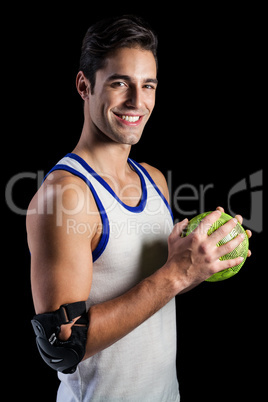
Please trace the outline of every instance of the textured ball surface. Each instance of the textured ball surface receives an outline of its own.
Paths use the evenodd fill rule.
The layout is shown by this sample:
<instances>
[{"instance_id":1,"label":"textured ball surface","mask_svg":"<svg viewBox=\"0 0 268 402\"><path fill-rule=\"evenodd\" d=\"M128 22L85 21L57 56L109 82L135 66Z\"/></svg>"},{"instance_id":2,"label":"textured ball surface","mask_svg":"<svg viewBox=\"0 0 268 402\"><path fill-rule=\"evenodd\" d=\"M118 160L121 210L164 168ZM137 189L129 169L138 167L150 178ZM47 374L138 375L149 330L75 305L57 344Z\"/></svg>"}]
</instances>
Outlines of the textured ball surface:
<instances>
[{"instance_id":1,"label":"textured ball surface","mask_svg":"<svg viewBox=\"0 0 268 402\"><path fill-rule=\"evenodd\" d=\"M245 234L245 238L242 243L231 252L221 257L220 256L220 260L232 259L241 256L245 259L238 265L231 268L226 269L220 272L216 273L205 281L211 282L215 282L224 280L229 278L233 276L238 273L241 268L246 260L249 244L248 238L246 233L243 227L238 223L229 234L216 244L220 246L228 242L237 236L238 234L243 233ZM190 220L188 225L182 236L184 237L190 234L200 223L202 219L206 216L212 212L206 212L199 215ZM208 231L208 235L212 234L213 232L233 217L225 213L222 213L221 217L215 222Z\"/></svg>"}]
</instances>

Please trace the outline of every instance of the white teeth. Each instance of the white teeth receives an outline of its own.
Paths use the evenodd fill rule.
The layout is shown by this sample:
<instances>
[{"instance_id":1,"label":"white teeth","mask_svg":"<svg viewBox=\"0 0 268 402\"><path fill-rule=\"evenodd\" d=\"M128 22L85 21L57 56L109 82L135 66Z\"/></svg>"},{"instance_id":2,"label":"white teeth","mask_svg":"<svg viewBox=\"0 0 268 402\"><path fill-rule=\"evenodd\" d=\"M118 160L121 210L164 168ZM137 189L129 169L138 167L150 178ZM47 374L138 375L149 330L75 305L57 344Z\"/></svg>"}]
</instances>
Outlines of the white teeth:
<instances>
[{"instance_id":1,"label":"white teeth","mask_svg":"<svg viewBox=\"0 0 268 402\"><path fill-rule=\"evenodd\" d=\"M135 122L139 120L139 116L134 116L122 115L121 118L127 121L131 122Z\"/></svg>"}]
</instances>

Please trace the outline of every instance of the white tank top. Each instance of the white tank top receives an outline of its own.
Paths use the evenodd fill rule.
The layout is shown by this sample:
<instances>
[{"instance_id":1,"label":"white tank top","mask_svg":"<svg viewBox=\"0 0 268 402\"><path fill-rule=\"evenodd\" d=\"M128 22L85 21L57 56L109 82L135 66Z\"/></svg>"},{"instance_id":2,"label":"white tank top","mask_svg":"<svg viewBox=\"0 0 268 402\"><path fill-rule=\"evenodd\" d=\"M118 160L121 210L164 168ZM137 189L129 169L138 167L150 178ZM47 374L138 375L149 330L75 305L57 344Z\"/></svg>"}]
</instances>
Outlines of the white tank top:
<instances>
[{"instance_id":1,"label":"white tank top","mask_svg":"<svg viewBox=\"0 0 268 402\"><path fill-rule=\"evenodd\" d=\"M87 307L109 300L124 293L162 266L167 260L167 238L173 227L172 213L166 200L148 173L142 166L130 159L128 163L138 174L141 182L142 196L138 206L130 207L122 202L107 183L80 157L75 154L67 154L49 173L55 170L66 170L79 177L86 182L93 194L101 216L103 228L101 239L93 253L93 279ZM172 299L169 303L133 331L111 346L80 363L73 374L59 374L60 384L57 397L57 402L120 402L176 402L180 401L176 371L176 326L175 299ZM85 230L87 229L75 227L75 222L71 222L69 230Z\"/></svg>"}]
</instances>

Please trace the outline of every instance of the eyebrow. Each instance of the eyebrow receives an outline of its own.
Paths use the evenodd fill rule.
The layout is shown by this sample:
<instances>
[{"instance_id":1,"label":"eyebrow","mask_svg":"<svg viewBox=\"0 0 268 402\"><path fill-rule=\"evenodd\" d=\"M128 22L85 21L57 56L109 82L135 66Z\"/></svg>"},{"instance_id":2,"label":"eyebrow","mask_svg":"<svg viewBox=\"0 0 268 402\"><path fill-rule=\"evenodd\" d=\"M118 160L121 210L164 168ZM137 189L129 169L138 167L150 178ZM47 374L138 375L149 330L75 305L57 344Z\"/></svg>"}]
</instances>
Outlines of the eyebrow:
<instances>
[{"instance_id":1,"label":"eyebrow","mask_svg":"<svg viewBox=\"0 0 268 402\"><path fill-rule=\"evenodd\" d=\"M111 81L117 79L125 80L128 81L132 81L132 78L128 75L117 74L115 73L108 77L106 81ZM158 84L158 80L155 78L146 78L144 81L144 83L153 83Z\"/></svg>"}]
</instances>

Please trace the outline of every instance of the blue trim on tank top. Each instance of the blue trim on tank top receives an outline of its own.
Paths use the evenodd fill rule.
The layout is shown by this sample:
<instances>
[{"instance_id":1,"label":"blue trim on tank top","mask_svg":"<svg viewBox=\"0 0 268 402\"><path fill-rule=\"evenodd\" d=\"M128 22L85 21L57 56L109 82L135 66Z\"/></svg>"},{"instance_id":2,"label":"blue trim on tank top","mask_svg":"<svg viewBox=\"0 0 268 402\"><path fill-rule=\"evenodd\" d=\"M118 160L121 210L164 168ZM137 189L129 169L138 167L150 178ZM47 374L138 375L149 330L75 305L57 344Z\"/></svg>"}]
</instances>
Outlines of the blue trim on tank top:
<instances>
[{"instance_id":1,"label":"blue trim on tank top","mask_svg":"<svg viewBox=\"0 0 268 402\"><path fill-rule=\"evenodd\" d=\"M118 203L120 203L123 207L131 212L135 213L139 213L143 211L146 205L147 201L147 189L145 181L143 176L140 172L132 162L132 161L128 160L133 167L135 171L138 175L140 179L141 183L142 193L141 199L138 205L134 207L132 207L122 202L107 182L101 177L88 165L86 161L76 154L72 153L69 153L64 157L68 157L75 160L81 164L103 187L116 199Z\"/></svg>"},{"instance_id":2,"label":"blue trim on tank top","mask_svg":"<svg viewBox=\"0 0 268 402\"><path fill-rule=\"evenodd\" d=\"M161 198L165 204L167 208L170 213L173 222L174 220L174 218L173 213L169 204L165 197L148 172L144 167L137 162L130 159L129 158L129 162L130 162L133 164L131 165L136 164L142 171L151 183Z\"/></svg>"},{"instance_id":3,"label":"blue trim on tank top","mask_svg":"<svg viewBox=\"0 0 268 402\"><path fill-rule=\"evenodd\" d=\"M169 204L164 196L148 172L143 166L129 158L128 161L138 175L141 181L142 191L142 195L141 200L138 206L134 207L129 206L123 203L108 184L79 156L73 153L69 153L64 157L68 157L77 161L97 180L103 185L106 189L119 203L129 211L138 213L143 211L146 205L147 199L147 187L143 176L139 170L140 169L151 183L165 204L170 214L173 222L174 219L172 211ZM65 170L81 178L89 187L92 193L98 207L102 221L103 229L101 238L96 248L92 253L93 262L95 262L101 255L104 251L108 243L110 232L109 221L104 207L98 196L97 192L90 181L81 173L75 169L65 164L57 164L48 172L43 181L46 179L49 174L56 170Z\"/></svg>"},{"instance_id":4,"label":"blue trim on tank top","mask_svg":"<svg viewBox=\"0 0 268 402\"><path fill-rule=\"evenodd\" d=\"M143 211L146 205L147 199L147 189L145 181L143 176L140 172L139 169L142 171L151 183L165 204L170 214L173 222L174 221L174 217L170 206L168 202L146 169L141 165L137 162L129 158L128 159L129 164L133 167L135 171L139 176L141 181L142 189L142 195L141 200L138 206L134 207L129 206L123 203L115 193L106 181L101 177L88 165L86 161L76 154L72 153L68 153L65 157L70 157L78 162L96 179L102 184L119 203L129 211L138 213Z\"/></svg>"},{"instance_id":5,"label":"blue trim on tank top","mask_svg":"<svg viewBox=\"0 0 268 402\"><path fill-rule=\"evenodd\" d=\"M102 228L102 233L101 238L96 248L92 253L93 263L97 260L104 251L108 243L110 232L109 220L104 207L102 203L99 198L97 193L91 182L81 173L75 169L67 165L63 164L57 164L51 169L44 179L45 180L47 176L51 173L56 170L62 170L67 171L81 178L89 187L92 193L98 208L101 218L103 227Z\"/></svg>"}]
</instances>

